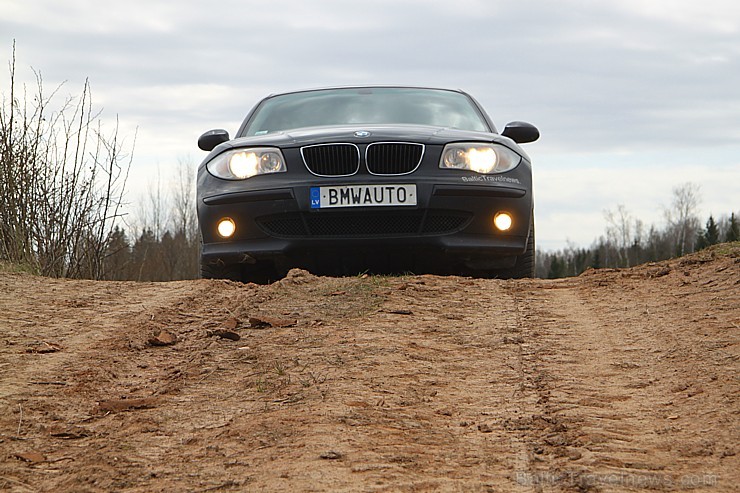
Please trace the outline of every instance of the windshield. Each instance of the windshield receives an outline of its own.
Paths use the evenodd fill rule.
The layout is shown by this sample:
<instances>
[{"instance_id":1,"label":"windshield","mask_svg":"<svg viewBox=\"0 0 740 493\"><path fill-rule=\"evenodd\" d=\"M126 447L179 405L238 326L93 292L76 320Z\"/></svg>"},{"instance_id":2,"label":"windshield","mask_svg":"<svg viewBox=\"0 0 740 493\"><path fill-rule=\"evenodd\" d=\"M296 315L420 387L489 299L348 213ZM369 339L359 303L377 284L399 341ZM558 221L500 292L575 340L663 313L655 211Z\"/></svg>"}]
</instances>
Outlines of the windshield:
<instances>
[{"instance_id":1,"label":"windshield","mask_svg":"<svg viewBox=\"0 0 740 493\"><path fill-rule=\"evenodd\" d=\"M462 93L444 90L407 88L351 88L301 92L281 95L266 99L257 109L248 123L243 136L263 135L272 132L308 127L345 125L404 124L434 126L476 131L490 131L483 117L468 97Z\"/></svg>"}]
</instances>

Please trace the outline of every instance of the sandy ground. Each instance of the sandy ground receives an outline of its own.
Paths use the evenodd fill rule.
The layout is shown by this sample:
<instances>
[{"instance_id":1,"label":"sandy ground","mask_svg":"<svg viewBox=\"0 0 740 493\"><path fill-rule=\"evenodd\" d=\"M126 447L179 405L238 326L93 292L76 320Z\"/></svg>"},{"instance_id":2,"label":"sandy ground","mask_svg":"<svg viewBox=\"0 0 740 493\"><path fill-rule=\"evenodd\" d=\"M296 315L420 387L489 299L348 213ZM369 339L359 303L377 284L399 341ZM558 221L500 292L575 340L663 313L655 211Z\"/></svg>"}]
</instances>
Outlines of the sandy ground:
<instances>
[{"instance_id":1,"label":"sandy ground","mask_svg":"<svg viewBox=\"0 0 740 493\"><path fill-rule=\"evenodd\" d=\"M370 491L736 491L740 482L740 372L740 248L736 244L668 262L623 270L596 270L572 279L505 281L432 276L321 278L299 270L269 287L218 281L144 283L55 280L14 273L0 273L0 491Z\"/></svg>"}]
</instances>

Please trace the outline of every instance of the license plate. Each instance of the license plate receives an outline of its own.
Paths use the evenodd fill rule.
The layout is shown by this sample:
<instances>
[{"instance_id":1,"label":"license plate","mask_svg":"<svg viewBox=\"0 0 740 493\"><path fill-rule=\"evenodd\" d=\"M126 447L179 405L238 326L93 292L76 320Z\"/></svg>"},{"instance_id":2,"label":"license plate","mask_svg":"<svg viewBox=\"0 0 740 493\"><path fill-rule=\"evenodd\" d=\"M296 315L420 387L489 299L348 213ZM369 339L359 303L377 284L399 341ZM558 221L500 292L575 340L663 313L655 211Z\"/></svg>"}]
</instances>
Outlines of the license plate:
<instances>
[{"instance_id":1,"label":"license plate","mask_svg":"<svg viewBox=\"0 0 740 493\"><path fill-rule=\"evenodd\" d=\"M416 184L384 184L382 185L357 185L339 186L311 187L310 192L311 208L315 209L322 208L356 207L381 206L417 206Z\"/></svg>"}]
</instances>

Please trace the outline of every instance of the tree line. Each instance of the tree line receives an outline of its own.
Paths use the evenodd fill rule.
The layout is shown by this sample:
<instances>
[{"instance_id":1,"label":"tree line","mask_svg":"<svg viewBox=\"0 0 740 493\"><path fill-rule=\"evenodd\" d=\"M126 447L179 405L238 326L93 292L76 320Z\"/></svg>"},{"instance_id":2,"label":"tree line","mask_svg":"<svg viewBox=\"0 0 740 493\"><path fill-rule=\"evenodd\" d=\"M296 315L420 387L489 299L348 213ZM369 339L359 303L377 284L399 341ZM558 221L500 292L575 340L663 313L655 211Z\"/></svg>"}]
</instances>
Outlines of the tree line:
<instances>
[{"instance_id":1,"label":"tree line","mask_svg":"<svg viewBox=\"0 0 740 493\"><path fill-rule=\"evenodd\" d=\"M194 180L196 168L185 161L180 161L175 180L164 187L157 181L140 202L140 210L134 214L135 218L126 227L116 225L111 232L104 257L105 274L103 278L109 280L161 281L173 280L196 279L200 274L200 239L196 216Z\"/></svg>"},{"instance_id":2,"label":"tree line","mask_svg":"<svg viewBox=\"0 0 740 493\"><path fill-rule=\"evenodd\" d=\"M702 224L697 211L701 200L699 187L691 182L673 188L672 203L664 210L665 224L662 228L652 225L646 228L643 221L633 216L623 204L604 212L606 225L604 234L594 241L590 247L584 248L569 244L565 249L549 252L539 252L536 261L536 276L543 278L558 278L578 275L590 268L617 268L633 266L643 263L664 260L694 252L718 243L740 241L740 227L737 215L733 212L717 219L712 215Z\"/></svg>"}]
</instances>

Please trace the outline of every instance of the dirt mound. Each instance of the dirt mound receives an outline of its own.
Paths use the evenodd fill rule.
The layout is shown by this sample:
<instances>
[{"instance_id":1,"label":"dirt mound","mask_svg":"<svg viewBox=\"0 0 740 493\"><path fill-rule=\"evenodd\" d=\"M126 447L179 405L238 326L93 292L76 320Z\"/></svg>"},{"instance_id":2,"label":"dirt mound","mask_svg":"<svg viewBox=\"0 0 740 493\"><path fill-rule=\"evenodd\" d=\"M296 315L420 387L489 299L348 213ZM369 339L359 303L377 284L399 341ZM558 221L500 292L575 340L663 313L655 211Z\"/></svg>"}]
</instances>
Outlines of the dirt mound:
<instances>
[{"instance_id":1,"label":"dirt mound","mask_svg":"<svg viewBox=\"0 0 740 493\"><path fill-rule=\"evenodd\" d=\"M0 489L14 491L337 491L611 491L696 489L733 491L740 480L738 350L740 315L740 247L723 245L690 257L623 270L595 270L571 279L504 281L432 276L325 278L297 270L269 287L217 281L143 283L54 280L13 273L0 274Z\"/></svg>"}]
</instances>

